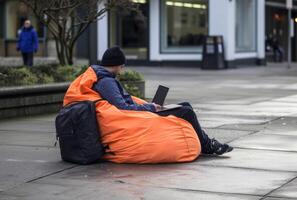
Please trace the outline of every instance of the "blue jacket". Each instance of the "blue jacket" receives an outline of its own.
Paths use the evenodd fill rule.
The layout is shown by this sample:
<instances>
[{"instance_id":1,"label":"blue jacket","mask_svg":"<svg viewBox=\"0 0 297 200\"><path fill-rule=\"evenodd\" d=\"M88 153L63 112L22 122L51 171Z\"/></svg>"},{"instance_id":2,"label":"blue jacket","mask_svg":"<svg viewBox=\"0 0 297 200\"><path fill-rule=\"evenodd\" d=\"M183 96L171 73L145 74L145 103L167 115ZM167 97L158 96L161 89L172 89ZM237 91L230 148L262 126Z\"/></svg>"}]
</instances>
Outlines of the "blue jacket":
<instances>
[{"instance_id":1,"label":"blue jacket","mask_svg":"<svg viewBox=\"0 0 297 200\"><path fill-rule=\"evenodd\" d=\"M99 81L98 81L94 84L92 89L100 94L102 98L106 99L109 103L117 107L118 109L129 110L147 111L156 112L155 107L152 103L148 103L141 105L136 104L132 99L131 97L121 85L119 81L115 79L116 75L111 73L103 67L97 65L93 65L92 67L95 72L97 76Z\"/></svg>"},{"instance_id":2,"label":"blue jacket","mask_svg":"<svg viewBox=\"0 0 297 200\"><path fill-rule=\"evenodd\" d=\"M19 35L17 46L17 49L24 53L29 53L36 52L38 49L38 38L37 33L33 27L32 26L28 28L23 27L21 30L21 32Z\"/></svg>"}]
</instances>

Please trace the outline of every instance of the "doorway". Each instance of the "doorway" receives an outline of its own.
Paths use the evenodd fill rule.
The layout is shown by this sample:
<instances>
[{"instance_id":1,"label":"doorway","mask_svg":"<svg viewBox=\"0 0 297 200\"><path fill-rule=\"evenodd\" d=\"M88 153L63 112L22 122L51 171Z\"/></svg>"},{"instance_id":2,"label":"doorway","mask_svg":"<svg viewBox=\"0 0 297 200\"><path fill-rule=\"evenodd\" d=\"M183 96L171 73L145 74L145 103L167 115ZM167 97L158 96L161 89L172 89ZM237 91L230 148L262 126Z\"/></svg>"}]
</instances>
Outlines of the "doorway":
<instances>
[{"instance_id":1,"label":"doorway","mask_svg":"<svg viewBox=\"0 0 297 200\"><path fill-rule=\"evenodd\" d=\"M266 28L265 26L266 31L265 35L266 41L265 40L266 53L266 57L268 61L275 61L274 57L273 48L273 44L278 45L280 49L283 53L283 61L287 61L288 52L288 11L285 7L268 5L266 3ZM291 53L292 61L297 61L297 11L293 8L291 18L291 27L292 29L290 34L291 36Z\"/></svg>"},{"instance_id":2,"label":"doorway","mask_svg":"<svg viewBox=\"0 0 297 200\"><path fill-rule=\"evenodd\" d=\"M121 47L126 55L127 60L148 60L148 35L149 31L148 27L149 11L149 6L147 1L143 0L134 2L138 4L140 12L142 12L143 16L140 16L135 13L128 13L110 12L109 17L109 47L117 45Z\"/></svg>"}]
</instances>

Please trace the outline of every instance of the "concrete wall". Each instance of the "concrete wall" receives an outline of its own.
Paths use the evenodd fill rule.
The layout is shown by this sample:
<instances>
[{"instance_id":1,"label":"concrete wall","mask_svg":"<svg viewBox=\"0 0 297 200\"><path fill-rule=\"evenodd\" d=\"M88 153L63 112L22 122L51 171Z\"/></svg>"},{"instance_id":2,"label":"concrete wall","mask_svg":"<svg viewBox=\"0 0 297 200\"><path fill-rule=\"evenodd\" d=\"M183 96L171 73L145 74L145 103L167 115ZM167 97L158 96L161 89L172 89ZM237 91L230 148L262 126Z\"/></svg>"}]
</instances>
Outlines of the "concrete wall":
<instances>
[{"instance_id":1,"label":"concrete wall","mask_svg":"<svg viewBox=\"0 0 297 200\"><path fill-rule=\"evenodd\" d=\"M36 114L40 114L52 112L57 112L61 108L64 95L70 83L57 83L55 84L50 84L29 86L11 87L1 89L0 94L0 119L4 119L10 117L15 117L31 115Z\"/></svg>"},{"instance_id":2,"label":"concrete wall","mask_svg":"<svg viewBox=\"0 0 297 200\"><path fill-rule=\"evenodd\" d=\"M103 54L108 47L108 38L109 40L108 33L108 14L106 13L103 18L100 19L97 23L97 43L98 50L97 53L97 60L101 60ZM102 8L104 6L104 2L103 0L99 6L99 8Z\"/></svg>"},{"instance_id":3,"label":"concrete wall","mask_svg":"<svg viewBox=\"0 0 297 200\"><path fill-rule=\"evenodd\" d=\"M258 50L257 55L258 53L257 57L260 59L265 59L265 0L257 0L258 4L258 8L257 12L258 16L257 23L258 21L257 28L257 40L258 38L257 47Z\"/></svg>"},{"instance_id":4,"label":"concrete wall","mask_svg":"<svg viewBox=\"0 0 297 200\"><path fill-rule=\"evenodd\" d=\"M225 50L225 56L226 60L233 60L234 58L235 46L235 3L234 1L224 0L216 1L218 0L210 0L209 3L210 10L209 13L209 34L212 35L222 35L224 40Z\"/></svg>"},{"instance_id":5,"label":"concrete wall","mask_svg":"<svg viewBox=\"0 0 297 200\"><path fill-rule=\"evenodd\" d=\"M237 53L235 49L235 36L236 4L236 0L228 1L230 0L210 0L209 3L210 8L209 19L210 26L209 31L210 35L223 35L225 44L225 56L226 60L231 61L238 59L255 58L264 59L265 55L265 0L257 0L257 30L256 28L257 34L257 48L255 52L241 53Z\"/></svg>"}]
</instances>

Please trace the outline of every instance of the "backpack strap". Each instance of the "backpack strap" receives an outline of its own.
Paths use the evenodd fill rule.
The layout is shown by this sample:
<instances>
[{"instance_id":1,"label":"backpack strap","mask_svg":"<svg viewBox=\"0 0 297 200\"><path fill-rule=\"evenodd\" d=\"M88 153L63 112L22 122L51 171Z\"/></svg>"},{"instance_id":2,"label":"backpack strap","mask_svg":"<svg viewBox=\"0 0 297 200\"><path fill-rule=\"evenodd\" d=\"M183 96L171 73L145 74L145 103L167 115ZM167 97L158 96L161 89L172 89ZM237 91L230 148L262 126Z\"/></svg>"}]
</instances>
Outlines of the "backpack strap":
<instances>
[{"instance_id":1,"label":"backpack strap","mask_svg":"<svg viewBox=\"0 0 297 200\"><path fill-rule=\"evenodd\" d=\"M74 101L72 102L71 102L63 106L63 108L67 107L76 103L84 102L82 101ZM92 102L96 103L100 101L107 100L103 98L101 98L99 99L93 100ZM87 100L86 99L86 101L87 101Z\"/></svg>"},{"instance_id":2,"label":"backpack strap","mask_svg":"<svg viewBox=\"0 0 297 200\"><path fill-rule=\"evenodd\" d=\"M101 98L96 100L92 101L95 103L96 103L100 101L106 100L107 99Z\"/></svg>"}]
</instances>

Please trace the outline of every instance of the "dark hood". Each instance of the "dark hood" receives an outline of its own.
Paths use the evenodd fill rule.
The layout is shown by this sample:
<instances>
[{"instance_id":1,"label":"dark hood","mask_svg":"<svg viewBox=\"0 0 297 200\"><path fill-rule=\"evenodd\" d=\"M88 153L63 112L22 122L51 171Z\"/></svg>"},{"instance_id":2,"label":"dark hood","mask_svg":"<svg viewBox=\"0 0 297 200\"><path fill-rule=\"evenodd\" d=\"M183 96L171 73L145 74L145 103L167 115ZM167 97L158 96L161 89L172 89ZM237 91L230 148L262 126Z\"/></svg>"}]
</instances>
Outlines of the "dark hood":
<instances>
[{"instance_id":1,"label":"dark hood","mask_svg":"<svg viewBox=\"0 0 297 200\"><path fill-rule=\"evenodd\" d=\"M98 65L93 65L91 66L95 72L97 76L97 77L101 79L101 78L108 77L115 78L116 76L115 74L110 72L103 67Z\"/></svg>"}]
</instances>

